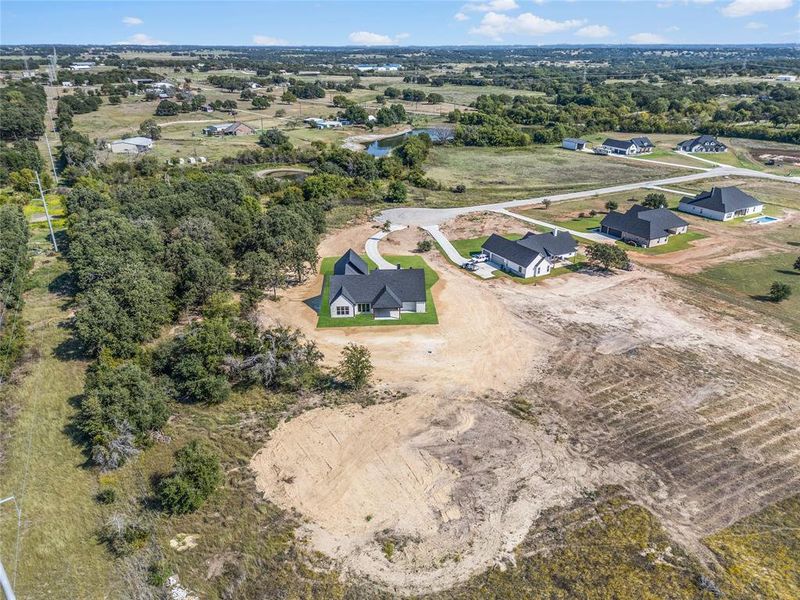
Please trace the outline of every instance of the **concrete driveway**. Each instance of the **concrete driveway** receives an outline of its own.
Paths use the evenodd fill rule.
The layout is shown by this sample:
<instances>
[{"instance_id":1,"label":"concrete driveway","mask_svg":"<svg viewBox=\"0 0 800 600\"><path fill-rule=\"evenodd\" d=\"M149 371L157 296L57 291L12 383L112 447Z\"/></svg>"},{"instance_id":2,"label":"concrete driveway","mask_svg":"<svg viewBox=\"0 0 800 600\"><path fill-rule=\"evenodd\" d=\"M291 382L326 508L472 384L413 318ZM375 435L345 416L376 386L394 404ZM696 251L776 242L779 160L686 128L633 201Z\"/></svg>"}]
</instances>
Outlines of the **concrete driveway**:
<instances>
[{"instance_id":1,"label":"concrete driveway","mask_svg":"<svg viewBox=\"0 0 800 600\"><path fill-rule=\"evenodd\" d=\"M389 230L390 231L380 231L376 233L367 240L365 244L365 250L369 258L377 265L378 269L394 269L397 267L383 258L379 251L378 242L392 232L402 230L406 228L406 226L391 224Z\"/></svg>"},{"instance_id":2,"label":"concrete driveway","mask_svg":"<svg viewBox=\"0 0 800 600\"><path fill-rule=\"evenodd\" d=\"M429 225L421 227L430 234L443 250L450 260L459 266L463 266L469 259L461 255L456 249L445 235L441 231L438 225ZM477 263L477 270L472 272L484 279L488 279L494 277L493 273L495 268L486 263Z\"/></svg>"}]
</instances>

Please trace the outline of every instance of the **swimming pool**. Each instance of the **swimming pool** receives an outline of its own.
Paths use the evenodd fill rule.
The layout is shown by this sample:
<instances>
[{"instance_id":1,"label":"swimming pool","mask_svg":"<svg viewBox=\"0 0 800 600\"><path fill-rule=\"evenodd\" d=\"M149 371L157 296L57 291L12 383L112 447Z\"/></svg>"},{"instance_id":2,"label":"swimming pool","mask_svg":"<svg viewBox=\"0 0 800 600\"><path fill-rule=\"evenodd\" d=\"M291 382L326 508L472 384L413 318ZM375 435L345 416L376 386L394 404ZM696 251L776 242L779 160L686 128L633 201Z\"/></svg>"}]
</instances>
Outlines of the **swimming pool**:
<instances>
[{"instance_id":1,"label":"swimming pool","mask_svg":"<svg viewBox=\"0 0 800 600\"><path fill-rule=\"evenodd\" d=\"M775 217L767 216L761 216L753 219L749 219L745 222L759 224L767 224L775 222L781 220Z\"/></svg>"}]
</instances>

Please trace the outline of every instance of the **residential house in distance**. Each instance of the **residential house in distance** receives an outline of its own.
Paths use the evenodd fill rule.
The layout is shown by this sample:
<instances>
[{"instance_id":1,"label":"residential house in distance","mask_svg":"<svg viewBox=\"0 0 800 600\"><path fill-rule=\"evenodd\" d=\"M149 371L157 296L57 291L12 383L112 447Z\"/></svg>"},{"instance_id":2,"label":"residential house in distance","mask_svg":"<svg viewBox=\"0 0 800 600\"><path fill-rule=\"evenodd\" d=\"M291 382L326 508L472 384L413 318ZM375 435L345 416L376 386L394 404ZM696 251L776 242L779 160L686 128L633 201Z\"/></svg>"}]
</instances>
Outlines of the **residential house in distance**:
<instances>
[{"instance_id":1,"label":"residential house in distance","mask_svg":"<svg viewBox=\"0 0 800 600\"><path fill-rule=\"evenodd\" d=\"M549 233L536 234L529 232L520 240L511 240L496 234L491 234L482 246L482 250L487 254L489 262L497 265L500 269L524 278L535 277L549 274L555 264L575 256L577 249L577 242L568 232L556 230Z\"/></svg>"},{"instance_id":2,"label":"residential house in distance","mask_svg":"<svg viewBox=\"0 0 800 600\"><path fill-rule=\"evenodd\" d=\"M635 203L626 213L612 211L604 217L600 224L601 233L647 248L665 244L671 235L686 233L689 224L666 208L651 209Z\"/></svg>"},{"instance_id":3,"label":"residential house in distance","mask_svg":"<svg viewBox=\"0 0 800 600\"><path fill-rule=\"evenodd\" d=\"M73 71L80 71L89 70L94 67L96 63L90 61L88 62L76 62L71 64L69 68Z\"/></svg>"},{"instance_id":4,"label":"residential house in distance","mask_svg":"<svg viewBox=\"0 0 800 600\"><path fill-rule=\"evenodd\" d=\"M339 318L351 318L360 314L372 314L375 319L399 319L402 313L426 313L426 289L423 269L379 269L370 271L365 261L350 248L335 264L333 273L330 277L329 294L330 317Z\"/></svg>"},{"instance_id":5,"label":"residential house in distance","mask_svg":"<svg viewBox=\"0 0 800 600\"><path fill-rule=\"evenodd\" d=\"M637 155L652 152L654 146L648 137L637 137L629 140L617 140L612 138L608 138L600 145L601 153L624 155Z\"/></svg>"},{"instance_id":6,"label":"residential house in distance","mask_svg":"<svg viewBox=\"0 0 800 600\"><path fill-rule=\"evenodd\" d=\"M344 122L339 120L330 120L319 118L312 117L304 119L304 122L310 125L312 128L323 129L341 128L344 124Z\"/></svg>"},{"instance_id":7,"label":"residential house in distance","mask_svg":"<svg viewBox=\"0 0 800 600\"><path fill-rule=\"evenodd\" d=\"M243 135L250 135L255 133L255 129L248 125L238 121L231 123L222 123L208 126L202 130L205 135L210 136L223 136L232 135L236 136Z\"/></svg>"},{"instance_id":8,"label":"residential house in distance","mask_svg":"<svg viewBox=\"0 0 800 600\"><path fill-rule=\"evenodd\" d=\"M678 151L690 153L717 153L727 151L727 146L717 140L714 136L708 135L700 135L702 136L680 142L677 146Z\"/></svg>"},{"instance_id":9,"label":"residential house in distance","mask_svg":"<svg viewBox=\"0 0 800 600\"><path fill-rule=\"evenodd\" d=\"M110 145L111 152L115 154L138 154L146 152L152 149L153 145L153 140L146 137L132 137L120 140L112 141Z\"/></svg>"},{"instance_id":10,"label":"residential house in distance","mask_svg":"<svg viewBox=\"0 0 800 600\"><path fill-rule=\"evenodd\" d=\"M376 64L359 64L354 66L355 69L361 72L393 72L398 71L402 69L402 65L398 64L391 63L389 64L378 65Z\"/></svg>"},{"instance_id":11,"label":"residential house in distance","mask_svg":"<svg viewBox=\"0 0 800 600\"><path fill-rule=\"evenodd\" d=\"M712 187L711 191L701 192L693 197L682 197L678 207L680 211L720 221L727 221L737 217L760 213L763 209L763 203L734 186L728 187Z\"/></svg>"},{"instance_id":12,"label":"residential house in distance","mask_svg":"<svg viewBox=\"0 0 800 600\"><path fill-rule=\"evenodd\" d=\"M792 82L797 81L797 76L795 75L783 74L784 75L779 75L775 77L776 81L787 82Z\"/></svg>"},{"instance_id":13,"label":"residential house in distance","mask_svg":"<svg viewBox=\"0 0 800 600\"><path fill-rule=\"evenodd\" d=\"M573 150L581 151L585 149L587 144L585 140L573 138L565 138L562 142L562 148Z\"/></svg>"}]
</instances>

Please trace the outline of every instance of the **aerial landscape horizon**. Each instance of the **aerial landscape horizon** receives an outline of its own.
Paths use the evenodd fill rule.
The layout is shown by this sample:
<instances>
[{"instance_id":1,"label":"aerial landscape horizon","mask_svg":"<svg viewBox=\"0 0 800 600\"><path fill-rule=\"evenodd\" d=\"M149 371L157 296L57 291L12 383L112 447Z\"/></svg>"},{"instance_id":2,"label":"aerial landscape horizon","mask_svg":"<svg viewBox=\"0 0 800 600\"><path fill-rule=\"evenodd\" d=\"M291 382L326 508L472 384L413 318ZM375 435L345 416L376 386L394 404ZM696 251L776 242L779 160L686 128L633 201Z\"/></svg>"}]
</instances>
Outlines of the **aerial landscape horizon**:
<instances>
[{"instance_id":1,"label":"aerial landscape horizon","mask_svg":"<svg viewBox=\"0 0 800 600\"><path fill-rule=\"evenodd\" d=\"M149 599L692 600L793 600L800 596L800 6L796 0L699 0L223 1L0 0L0 599Z\"/></svg>"}]
</instances>

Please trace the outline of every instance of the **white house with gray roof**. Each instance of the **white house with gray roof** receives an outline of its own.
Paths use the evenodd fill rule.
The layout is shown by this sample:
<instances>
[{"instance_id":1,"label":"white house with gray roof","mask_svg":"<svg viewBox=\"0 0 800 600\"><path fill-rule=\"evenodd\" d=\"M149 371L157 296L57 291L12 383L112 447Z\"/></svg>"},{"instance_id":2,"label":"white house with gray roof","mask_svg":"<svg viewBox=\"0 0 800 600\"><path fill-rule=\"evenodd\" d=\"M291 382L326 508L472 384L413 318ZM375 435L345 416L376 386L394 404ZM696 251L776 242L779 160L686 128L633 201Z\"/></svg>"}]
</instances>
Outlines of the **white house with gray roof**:
<instances>
[{"instance_id":1,"label":"white house with gray roof","mask_svg":"<svg viewBox=\"0 0 800 600\"><path fill-rule=\"evenodd\" d=\"M690 153L717 153L727 151L727 146L718 140L714 136L708 135L700 135L702 136L680 142L677 146L678 151Z\"/></svg>"},{"instance_id":2,"label":"white house with gray roof","mask_svg":"<svg viewBox=\"0 0 800 600\"><path fill-rule=\"evenodd\" d=\"M654 146L648 137L636 137L629 140L619 140L611 138L607 138L600 146L601 151L612 154L625 155L637 155L652 152Z\"/></svg>"},{"instance_id":3,"label":"white house with gray roof","mask_svg":"<svg viewBox=\"0 0 800 600\"><path fill-rule=\"evenodd\" d=\"M502 236L495 234L490 235L482 246L482 250L487 254L489 262L503 270L524 278L536 277L548 274L557 263L575 256L577 249L577 243L571 235L564 231L553 230L549 233L536 234L529 232L520 240L510 240Z\"/></svg>"},{"instance_id":4,"label":"white house with gray roof","mask_svg":"<svg viewBox=\"0 0 800 600\"><path fill-rule=\"evenodd\" d=\"M424 270L411 268L407 269L379 269L370 271L365 261L350 248L335 264L333 273L330 277L329 302L331 318L351 318L364 313L372 314L375 319L399 319L402 313L424 313L427 309Z\"/></svg>"},{"instance_id":5,"label":"white house with gray roof","mask_svg":"<svg viewBox=\"0 0 800 600\"><path fill-rule=\"evenodd\" d=\"M611 210L601 221L601 232L607 235L648 248L667 243L671 235L686 233L688 229L688 223L666 208L651 209L635 203L626 213Z\"/></svg>"},{"instance_id":6,"label":"white house with gray roof","mask_svg":"<svg viewBox=\"0 0 800 600\"><path fill-rule=\"evenodd\" d=\"M760 213L763 209L763 203L734 186L728 187L712 187L711 191L701 192L693 197L682 197L678 207L680 211L720 221L727 221L738 217Z\"/></svg>"}]
</instances>

